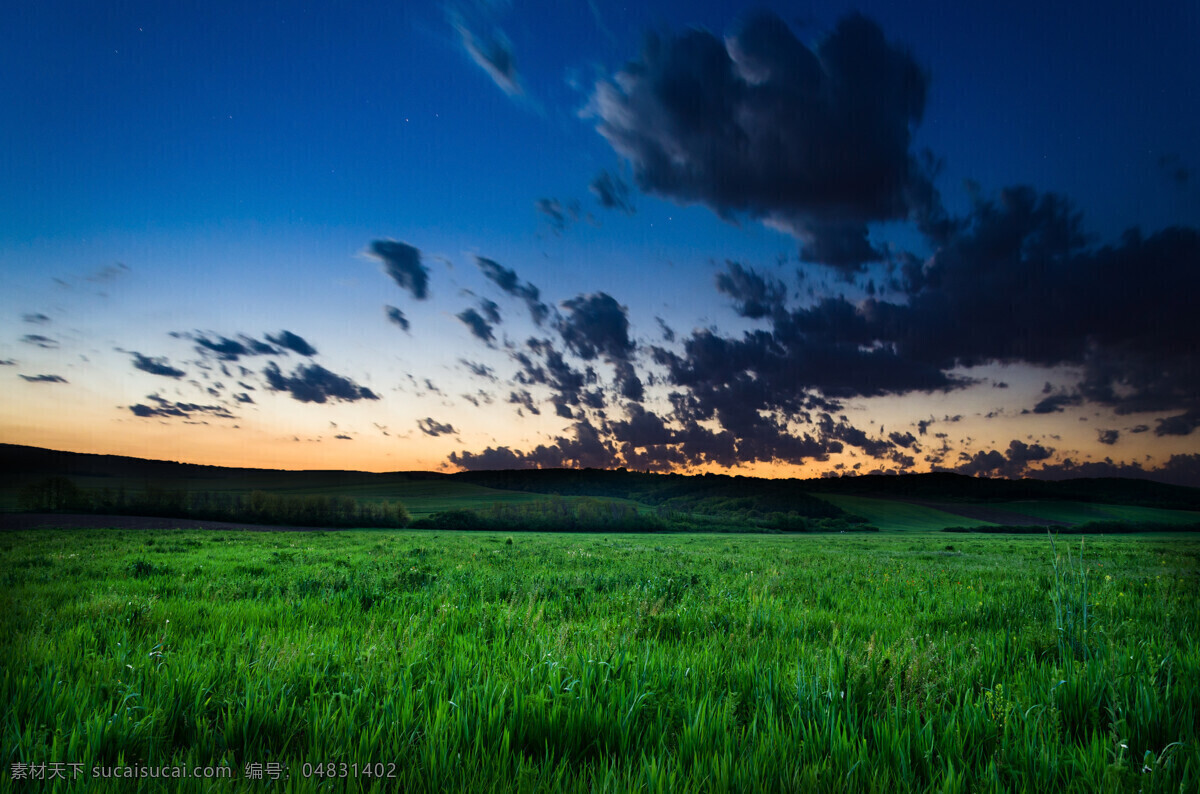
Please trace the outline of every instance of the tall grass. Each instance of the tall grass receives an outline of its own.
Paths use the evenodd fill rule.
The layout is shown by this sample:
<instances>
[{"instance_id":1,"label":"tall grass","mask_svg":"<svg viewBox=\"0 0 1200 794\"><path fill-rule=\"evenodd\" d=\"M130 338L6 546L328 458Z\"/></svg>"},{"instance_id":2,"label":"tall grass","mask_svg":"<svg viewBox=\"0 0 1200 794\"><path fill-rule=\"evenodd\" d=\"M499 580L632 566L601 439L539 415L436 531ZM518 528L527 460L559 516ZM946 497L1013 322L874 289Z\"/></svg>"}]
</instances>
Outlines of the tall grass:
<instances>
[{"instance_id":1,"label":"tall grass","mask_svg":"<svg viewBox=\"0 0 1200 794\"><path fill-rule=\"evenodd\" d=\"M1089 634L1088 571L1084 563L1084 548L1085 538L1081 538L1078 559L1073 558L1069 547L1065 547L1066 559L1062 559L1058 551L1054 535L1048 531L1052 555L1052 566L1054 574L1054 586L1052 594L1059 651L1065 663L1080 657L1086 661L1090 659Z\"/></svg>"},{"instance_id":2,"label":"tall grass","mask_svg":"<svg viewBox=\"0 0 1200 794\"><path fill-rule=\"evenodd\" d=\"M76 530L0 535L0 787L37 791L50 785L10 780L11 763L73 762L91 766L133 762L228 766L232 781L181 781L184 791L1196 791L1200 784L1200 588L1198 540L1110 537L1087 539L1085 567L1074 554L1048 566L1044 540L982 536L918 536L573 535L374 531L284 533ZM315 764L388 764L396 778L315 776ZM244 779L246 763L283 764L291 777L273 782ZM110 791L113 782L81 778L61 790ZM163 790L145 780L120 790Z\"/></svg>"}]
</instances>

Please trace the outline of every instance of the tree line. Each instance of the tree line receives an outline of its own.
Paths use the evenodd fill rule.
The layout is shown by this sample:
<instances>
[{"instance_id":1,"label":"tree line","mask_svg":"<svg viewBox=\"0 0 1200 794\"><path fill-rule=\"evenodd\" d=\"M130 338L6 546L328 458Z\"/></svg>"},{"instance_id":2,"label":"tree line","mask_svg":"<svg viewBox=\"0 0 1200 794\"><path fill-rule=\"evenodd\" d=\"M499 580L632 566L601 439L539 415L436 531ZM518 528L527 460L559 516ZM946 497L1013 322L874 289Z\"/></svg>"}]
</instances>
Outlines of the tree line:
<instances>
[{"instance_id":1,"label":"tree line","mask_svg":"<svg viewBox=\"0 0 1200 794\"><path fill-rule=\"evenodd\" d=\"M82 489L66 477L55 477L22 487L18 499L21 509L34 512L72 512L147 516L277 525L325 527L407 527L411 520L407 509L399 501L366 501L338 495L288 495L257 490L248 493L237 492L167 489L151 486L139 491L122 488Z\"/></svg>"}]
</instances>

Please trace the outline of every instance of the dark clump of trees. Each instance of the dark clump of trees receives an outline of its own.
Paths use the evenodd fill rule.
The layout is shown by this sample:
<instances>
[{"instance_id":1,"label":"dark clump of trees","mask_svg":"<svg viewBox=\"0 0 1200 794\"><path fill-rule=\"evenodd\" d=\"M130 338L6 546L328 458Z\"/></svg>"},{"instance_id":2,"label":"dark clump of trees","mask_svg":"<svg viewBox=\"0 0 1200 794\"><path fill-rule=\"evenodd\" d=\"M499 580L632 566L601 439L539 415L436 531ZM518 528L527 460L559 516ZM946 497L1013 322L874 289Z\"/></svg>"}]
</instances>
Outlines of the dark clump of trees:
<instances>
[{"instance_id":1,"label":"dark clump of trees","mask_svg":"<svg viewBox=\"0 0 1200 794\"><path fill-rule=\"evenodd\" d=\"M353 527L406 527L410 521L410 515L402 503L394 501L362 501L346 496L316 495L289 495L256 490L248 493L178 490L169 490L150 486L141 491L129 491L123 488L82 489L66 477L55 477L25 486L19 493L19 505L23 510L37 512L65 512L147 516L260 524L340 528Z\"/></svg>"}]
</instances>

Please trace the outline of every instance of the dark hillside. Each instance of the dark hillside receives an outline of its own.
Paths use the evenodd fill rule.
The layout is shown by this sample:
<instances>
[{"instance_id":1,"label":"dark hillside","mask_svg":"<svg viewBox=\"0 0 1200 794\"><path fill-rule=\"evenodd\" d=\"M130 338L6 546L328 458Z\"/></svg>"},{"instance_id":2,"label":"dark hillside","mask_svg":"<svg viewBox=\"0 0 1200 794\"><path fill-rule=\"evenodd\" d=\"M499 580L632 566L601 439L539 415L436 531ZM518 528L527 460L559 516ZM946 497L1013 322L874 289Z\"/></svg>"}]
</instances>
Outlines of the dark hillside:
<instances>
[{"instance_id":1,"label":"dark hillside","mask_svg":"<svg viewBox=\"0 0 1200 794\"><path fill-rule=\"evenodd\" d=\"M1200 510L1200 489L1161 483L1149 480L1117 478L1085 478L1055 481L1026 479L1018 480L979 478L947 472L917 474L856 476L803 481L805 491L897 499L928 499L945 501L984 502L1027 500L1056 500L1144 506L1168 509Z\"/></svg>"},{"instance_id":2,"label":"dark hillside","mask_svg":"<svg viewBox=\"0 0 1200 794\"><path fill-rule=\"evenodd\" d=\"M847 516L843 510L804 492L804 480L773 480L714 474L693 475L671 474L653 474L620 470L582 469L538 469L458 473L451 475L454 479L492 488L540 493L629 499L652 505L660 505L687 512L716 513L736 512L791 513L812 518L833 518Z\"/></svg>"}]
</instances>

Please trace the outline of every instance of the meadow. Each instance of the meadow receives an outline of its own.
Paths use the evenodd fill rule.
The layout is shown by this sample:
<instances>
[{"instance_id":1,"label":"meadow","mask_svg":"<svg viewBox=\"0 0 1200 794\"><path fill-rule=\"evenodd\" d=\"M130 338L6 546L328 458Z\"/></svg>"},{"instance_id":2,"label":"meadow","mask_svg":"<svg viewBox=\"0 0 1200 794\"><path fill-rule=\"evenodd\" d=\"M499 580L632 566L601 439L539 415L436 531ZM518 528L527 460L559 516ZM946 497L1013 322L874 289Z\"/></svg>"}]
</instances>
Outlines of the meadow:
<instances>
[{"instance_id":1,"label":"meadow","mask_svg":"<svg viewBox=\"0 0 1200 794\"><path fill-rule=\"evenodd\" d=\"M162 780L103 780L90 775L95 765L227 766L229 779L172 781L169 787L187 791L1107 791L1197 791L1200 783L1200 538L1180 534L1067 538L961 535L906 533L771 535L502 534L435 531L250 532L89 530L10 531L0 536L0 692L4 790L165 791ZM12 779L14 764L81 764L81 776L56 783Z\"/></svg>"}]
</instances>

